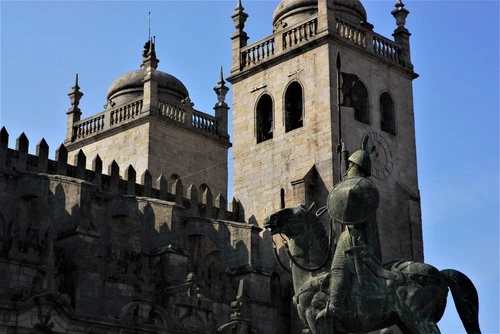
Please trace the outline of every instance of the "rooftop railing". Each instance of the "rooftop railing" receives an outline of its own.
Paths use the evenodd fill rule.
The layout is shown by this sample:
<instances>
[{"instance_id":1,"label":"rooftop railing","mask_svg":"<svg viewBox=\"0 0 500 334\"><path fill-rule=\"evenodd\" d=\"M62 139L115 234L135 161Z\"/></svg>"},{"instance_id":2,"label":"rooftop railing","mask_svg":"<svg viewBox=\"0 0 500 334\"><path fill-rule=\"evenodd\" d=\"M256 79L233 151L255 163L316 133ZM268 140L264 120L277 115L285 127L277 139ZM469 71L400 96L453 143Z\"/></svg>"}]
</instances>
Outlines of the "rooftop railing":
<instances>
[{"instance_id":1,"label":"rooftop railing","mask_svg":"<svg viewBox=\"0 0 500 334\"><path fill-rule=\"evenodd\" d=\"M143 99L138 99L128 104L108 109L100 113L85 119L78 121L73 124L73 142L81 140L132 121L140 117L143 110ZM158 117L169 120L183 125L191 129L211 135L218 135L218 125L216 117L204 113L196 110L186 104L174 104L160 100L158 103Z\"/></svg>"},{"instance_id":2,"label":"rooftop railing","mask_svg":"<svg viewBox=\"0 0 500 334\"><path fill-rule=\"evenodd\" d=\"M241 69L246 69L270 60L295 48L306 44L318 38L318 20L317 16L313 16L312 18L275 33L269 37L242 48L240 52ZM392 62L396 62L397 64L404 65L403 53L402 49L397 43L374 32L366 26L350 23L337 17L335 29L337 36L346 42L366 50L368 52Z\"/></svg>"}]
</instances>

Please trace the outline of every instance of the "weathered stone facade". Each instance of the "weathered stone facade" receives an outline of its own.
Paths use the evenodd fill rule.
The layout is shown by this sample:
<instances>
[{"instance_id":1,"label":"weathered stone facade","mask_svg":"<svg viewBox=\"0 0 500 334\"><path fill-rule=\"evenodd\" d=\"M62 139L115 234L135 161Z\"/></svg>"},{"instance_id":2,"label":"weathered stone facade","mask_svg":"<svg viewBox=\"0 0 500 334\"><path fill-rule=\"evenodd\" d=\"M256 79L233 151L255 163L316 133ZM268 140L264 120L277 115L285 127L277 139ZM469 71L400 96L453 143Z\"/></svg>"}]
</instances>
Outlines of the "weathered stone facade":
<instances>
[{"instance_id":1,"label":"weathered stone facade","mask_svg":"<svg viewBox=\"0 0 500 334\"><path fill-rule=\"evenodd\" d=\"M101 159L93 160L94 169L85 169L86 157L81 153L75 166L68 164L68 154L63 144L57 151L57 161L48 160L48 148L43 140L37 147L37 155L28 155L28 141L24 134L18 138L16 150L7 148L8 132L2 127L0 165L2 174L0 228L1 235L0 280L2 288L0 298L1 327L3 332L12 333L52 332L57 333L200 333L213 332L225 324L226 330L242 325L261 328L256 332L287 332L287 311L282 315L288 288L280 285L278 276L262 271L258 266L259 228L244 222L239 212L239 203L234 199L231 211L227 211L227 200L220 194L214 198L208 191L199 200L196 187L183 188L181 179L176 181L170 192L164 177L154 181L148 171L144 173L140 184L136 183L136 172L130 167L125 172L125 180L121 179L119 166L113 161L109 176L102 173L103 165Z\"/></svg>"},{"instance_id":2,"label":"weathered stone facade","mask_svg":"<svg viewBox=\"0 0 500 334\"><path fill-rule=\"evenodd\" d=\"M367 133L383 147L371 157L380 154L387 156L387 161L380 161L372 178L380 190L381 202L378 212L378 220L384 261L402 257L418 260L423 260L420 208L416 163L415 130L413 107L412 82L418 75L413 71L409 51L409 33L400 17L408 12L400 5L391 13L398 19L393 41L375 33L372 25L367 22L363 6L359 1L282 1L274 14L274 34L248 45L244 25L247 15L240 5L233 14L237 29L233 36L233 63L229 80L233 86L233 126L234 172L234 196L238 198L255 223L261 226L264 218L284 205L288 207L301 203L308 205L315 202L318 207L325 205L326 195L339 180L339 158L337 151L339 132L339 119L337 101L337 52L341 59L341 73L356 74L365 90L364 103L365 119L356 119L356 108L344 105L340 107L342 140L351 153L360 148L362 140ZM288 108L287 92L294 82L301 86L300 124L292 130L287 126ZM260 141L257 133L259 128L259 100L268 95L272 101L268 117L272 117L271 138ZM392 103L392 124L384 123L382 96L388 96ZM340 78L340 87L345 82Z\"/></svg>"},{"instance_id":3,"label":"weathered stone facade","mask_svg":"<svg viewBox=\"0 0 500 334\"><path fill-rule=\"evenodd\" d=\"M109 86L105 111L84 119L78 106L82 95L77 79L71 92L65 143L57 149L55 161L48 159L49 148L43 139L37 146L36 155L28 154L29 141L23 133L17 140L15 149L8 148L9 135L4 127L0 133L0 333L301 333L303 325L294 314L290 277L274 262L269 234L261 229L263 218L282 207L300 203L324 206L329 191L339 179L339 164L336 151L338 132L336 53L341 52L343 72L356 73L366 90L367 119L356 119L357 107L342 107L342 138L350 151L358 149L365 133L378 137L390 159L391 175L384 175L385 165L379 166L380 179L373 178L382 195L378 218L384 259L403 258L423 259L413 113L412 80L416 77L409 56L409 34L401 20L402 6L393 12L398 21L394 42L373 32L359 0L321 0L297 1L283 0L274 15L272 36L248 46L244 25L247 16L240 2L232 16L237 30L233 34L233 62L229 79L233 93L234 199L227 201L227 150L231 147L227 124L229 107L224 100L228 90L221 75L216 90L215 117L195 109L185 86L176 78L159 70L153 38L145 44L141 69L123 75ZM289 89L300 87L301 117L290 127ZM392 99L394 116L388 128L382 116L382 97L386 93ZM259 102L263 96L271 97L272 121L260 118ZM257 134L261 121L272 125L263 136Z\"/></svg>"}]
</instances>

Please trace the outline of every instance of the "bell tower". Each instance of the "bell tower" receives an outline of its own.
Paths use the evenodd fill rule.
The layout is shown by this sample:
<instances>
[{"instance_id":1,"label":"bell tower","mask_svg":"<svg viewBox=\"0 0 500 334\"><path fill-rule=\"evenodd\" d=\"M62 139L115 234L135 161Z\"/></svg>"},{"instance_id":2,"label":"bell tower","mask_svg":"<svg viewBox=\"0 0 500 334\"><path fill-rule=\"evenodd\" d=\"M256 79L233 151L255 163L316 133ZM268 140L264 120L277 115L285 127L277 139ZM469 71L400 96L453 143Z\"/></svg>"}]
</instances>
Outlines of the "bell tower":
<instances>
[{"instance_id":1,"label":"bell tower","mask_svg":"<svg viewBox=\"0 0 500 334\"><path fill-rule=\"evenodd\" d=\"M264 218L284 206L290 207L301 203L308 205L314 202L317 208L326 205L327 194L339 180L339 157L337 150L340 135L350 153L361 148L362 140L367 139L372 145L372 179L382 195L377 217L382 244L382 256L385 261L396 258L423 260L420 200L418 188L412 82L418 75L414 72L410 56L410 34L406 26L406 18L409 12L401 1L397 1L394 10L387 10L396 20L393 36L385 37L375 32L373 25L369 23L365 9L359 0L281 0L273 15L272 35L250 44L244 28L245 21L250 18L240 0L232 16L235 23L235 31L232 36L232 66L228 80L232 85L233 98L234 196L241 201L247 220L262 226Z\"/></svg>"}]
</instances>

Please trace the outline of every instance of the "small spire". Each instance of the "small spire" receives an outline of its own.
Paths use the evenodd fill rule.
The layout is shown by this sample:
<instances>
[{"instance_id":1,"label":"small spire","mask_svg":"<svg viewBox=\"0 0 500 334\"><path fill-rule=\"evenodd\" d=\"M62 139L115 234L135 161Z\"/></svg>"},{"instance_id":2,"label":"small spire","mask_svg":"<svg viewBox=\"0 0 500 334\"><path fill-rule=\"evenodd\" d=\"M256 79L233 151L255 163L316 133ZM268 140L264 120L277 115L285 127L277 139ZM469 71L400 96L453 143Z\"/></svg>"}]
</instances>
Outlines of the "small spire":
<instances>
[{"instance_id":1,"label":"small spire","mask_svg":"<svg viewBox=\"0 0 500 334\"><path fill-rule=\"evenodd\" d=\"M148 41L144 44L144 49L142 53L143 59L141 66L141 68L144 67L151 67L156 69L158 65L159 61L156 56L155 45L155 40L156 36L151 37L153 38L150 37Z\"/></svg>"},{"instance_id":2,"label":"small spire","mask_svg":"<svg viewBox=\"0 0 500 334\"><path fill-rule=\"evenodd\" d=\"M220 73L220 77L216 87L214 87L214 91L215 91L217 95L218 101L217 105L226 105L225 103L225 99L226 95L229 90L229 89L226 85L225 87L225 82L223 78L223 69L221 64Z\"/></svg>"},{"instance_id":3,"label":"small spire","mask_svg":"<svg viewBox=\"0 0 500 334\"><path fill-rule=\"evenodd\" d=\"M236 6L235 10L242 10L240 11L244 10L244 6L243 8L241 0L238 0L237 4L237 8Z\"/></svg>"},{"instance_id":4,"label":"small spire","mask_svg":"<svg viewBox=\"0 0 500 334\"><path fill-rule=\"evenodd\" d=\"M80 110L78 107L81 98L84 94L80 91L80 88L78 84L78 73L76 73L75 82L74 86L73 86L71 91L68 94L69 97L71 102L71 106L68 112L79 112Z\"/></svg>"},{"instance_id":5,"label":"small spire","mask_svg":"<svg viewBox=\"0 0 500 334\"><path fill-rule=\"evenodd\" d=\"M248 14L244 12L244 8L242 4L241 0L238 0L238 3L233 14L231 16L235 24L235 29L239 32L243 32L244 26L245 23L248 17Z\"/></svg>"},{"instance_id":6,"label":"small spire","mask_svg":"<svg viewBox=\"0 0 500 334\"><path fill-rule=\"evenodd\" d=\"M80 87L78 85L78 73L76 73L75 84L75 86L71 88L78 90L79 90Z\"/></svg>"},{"instance_id":7,"label":"small spire","mask_svg":"<svg viewBox=\"0 0 500 334\"><path fill-rule=\"evenodd\" d=\"M394 9L391 13L394 17L396 20L396 22L398 29L402 29L405 27L406 21L406 17L408 16L409 12L408 10L403 7L405 6L402 1L403 0L397 0L396 4L395 5L396 9Z\"/></svg>"}]
</instances>

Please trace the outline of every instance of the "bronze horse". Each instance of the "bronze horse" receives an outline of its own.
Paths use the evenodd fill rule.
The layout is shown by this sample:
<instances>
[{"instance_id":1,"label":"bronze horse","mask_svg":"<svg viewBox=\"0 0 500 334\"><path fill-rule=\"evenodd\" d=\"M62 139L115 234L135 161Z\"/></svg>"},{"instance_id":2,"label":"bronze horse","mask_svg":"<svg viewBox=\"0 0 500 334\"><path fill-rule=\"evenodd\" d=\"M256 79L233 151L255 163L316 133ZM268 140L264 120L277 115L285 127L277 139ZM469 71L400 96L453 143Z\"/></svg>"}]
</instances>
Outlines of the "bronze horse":
<instances>
[{"instance_id":1,"label":"bronze horse","mask_svg":"<svg viewBox=\"0 0 500 334\"><path fill-rule=\"evenodd\" d=\"M370 265L370 261L363 260L362 265L366 278L363 283L357 281L353 270L351 271L352 287L345 301L347 313L339 318L317 316L326 307L330 275L329 271L332 253L324 227L315 213L301 205L297 207L283 209L266 218L264 225L272 235L280 234L288 237L287 251L292 260L292 277L295 294L293 300L296 305L300 317L313 334L326 334L356 332L366 332L397 325L404 334L435 334L440 333L437 323L443 315L446 305L448 289L450 289L458 312L467 333L480 333L478 318L478 297L476 289L468 277L456 270L450 269L440 271L431 265L412 261L396 261L379 266ZM327 256L330 260L325 262Z\"/></svg>"}]
</instances>

